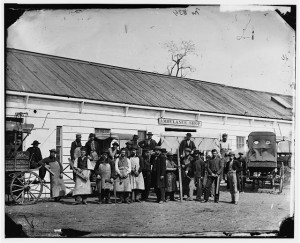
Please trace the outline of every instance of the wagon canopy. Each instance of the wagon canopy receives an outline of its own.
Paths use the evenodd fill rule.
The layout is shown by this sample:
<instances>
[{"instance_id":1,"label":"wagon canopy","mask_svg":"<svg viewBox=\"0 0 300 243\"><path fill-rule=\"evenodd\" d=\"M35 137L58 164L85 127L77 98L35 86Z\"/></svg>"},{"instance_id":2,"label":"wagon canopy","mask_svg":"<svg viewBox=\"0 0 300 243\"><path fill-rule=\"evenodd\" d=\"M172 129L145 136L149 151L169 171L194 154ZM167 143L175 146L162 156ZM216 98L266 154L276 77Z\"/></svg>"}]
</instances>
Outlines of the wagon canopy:
<instances>
[{"instance_id":1,"label":"wagon canopy","mask_svg":"<svg viewBox=\"0 0 300 243\"><path fill-rule=\"evenodd\" d=\"M248 139L248 145L249 149L248 156L249 162L277 162L277 154L276 141L276 137L275 133L271 132L253 132L249 134Z\"/></svg>"}]
</instances>

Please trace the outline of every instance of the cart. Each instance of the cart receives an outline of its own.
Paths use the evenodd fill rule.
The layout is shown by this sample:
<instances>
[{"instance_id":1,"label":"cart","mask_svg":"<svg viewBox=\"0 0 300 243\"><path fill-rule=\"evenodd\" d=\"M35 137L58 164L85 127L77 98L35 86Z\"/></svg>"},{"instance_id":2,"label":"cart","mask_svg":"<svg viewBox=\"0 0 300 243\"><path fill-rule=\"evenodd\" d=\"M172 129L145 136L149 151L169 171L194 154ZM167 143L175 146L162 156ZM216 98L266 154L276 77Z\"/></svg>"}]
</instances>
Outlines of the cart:
<instances>
[{"instance_id":1,"label":"cart","mask_svg":"<svg viewBox=\"0 0 300 243\"><path fill-rule=\"evenodd\" d=\"M246 157L248 174L248 179L252 180L252 189L255 189L255 185L260 183L263 188L266 182L270 182L271 187L274 191L277 185L280 194L283 188L284 172L284 163L278 159L277 154L277 147L276 134L272 132L251 132L248 137L248 146L249 150Z\"/></svg>"},{"instance_id":2,"label":"cart","mask_svg":"<svg viewBox=\"0 0 300 243\"><path fill-rule=\"evenodd\" d=\"M40 197L42 193L43 189L43 181L35 171L40 168L31 169L30 167L29 152L22 151L22 143L27 137L33 129L33 124L22 124L21 120L15 119L15 121L6 121L6 128L5 159L5 193L12 198L13 201L17 204L24 204L35 203Z\"/></svg>"}]
</instances>

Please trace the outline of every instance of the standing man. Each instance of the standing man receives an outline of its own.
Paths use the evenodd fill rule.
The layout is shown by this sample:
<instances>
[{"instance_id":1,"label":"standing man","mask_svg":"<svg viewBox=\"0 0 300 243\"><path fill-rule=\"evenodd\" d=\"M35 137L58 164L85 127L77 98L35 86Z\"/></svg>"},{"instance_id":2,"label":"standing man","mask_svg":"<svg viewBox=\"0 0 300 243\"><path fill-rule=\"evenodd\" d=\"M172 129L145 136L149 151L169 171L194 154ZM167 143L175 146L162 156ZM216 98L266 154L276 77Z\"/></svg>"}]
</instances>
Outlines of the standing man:
<instances>
[{"instance_id":1,"label":"standing man","mask_svg":"<svg viewBox=\"0 0 300 243\"><path fill-rule=\"evenodd\" d=\"M167 157L166 164L166 200L169 196L170 201L176 201L174 196L176 189L177 191L176 182L176 175L175 173L177 169L177 166L173 160L173 154L170 152L168 152L166 156Z\"/></svg>"},{"instance_id":2,"label":"standing man","mask_svg":"<svg viewBox=\"0 0 300 243\"><path fill-rule=\"evenodd\" d=\"M203 186L203 182L205 171L205 164L203 160L202 160L200 156L200 152L197 150L195 150L194 153L195 158L194 161L194 169L193 167L195 178L195 182L197 190L196 202L197 201L201 201L201 199L203 192L202 188Z\"/></svg>"},{"instance_id":3,"label":"standing man","mask_svg":"<svg viewBox=\"0 0 300 243\"><path fill-rule=\"evenodd\" d=\"M42 156L40 148L38 146L40 143L36 140L31 144L32 146L27 149L27 152L29 152L30 156L29 155L30 167L31 169L35 169L35 168L39 167L39 166L38 162L42 160ZM46 173L46 170L44 166L42 166L39 170L39 176L43 181Z\"/></svg>"},{"instance_id":4,"label":"standing man","mask_svg":"<svg viewBox=\"0 0 300 243\"><path fill-rule=\"evenodd\" d=\"M157 143L153 138L152 140L153 135L152 132L148 132L147 135L148 138L139 142L138 145L143 149L148 149L153 151L157 145Z\"/></svg>"},{"instance_id":5,"label":"standing man","mask_svg":"<svg viewBox=\"0 0 300 243\"><path fill-rule=\"evenodd\" d=\"M242 169L240 172L239 182L240 186L240 192L244 192L245 185L246 179L247 168L245 159L243 157L243 153L241 152L239 152L239 157L237 158L237 162L238 160Z\"/></svg>"},{"instance_id":6,"label":"standing man","mask_svg":"<svg viewBox=\"0 0 300 243\"><path fill-rule=\"evenodd\" d=\"M63 178L63 168L61 163L57 161L56 156L57 152L55 149L51 149L50 151L49 149L50 155L50 156L40 161L39 163L43 165L42 167L46 166L48 168L54 173L50 175L50 180L51 196L56 202L60 200L66 193L66 189Z\"/></svg>"},{"instance_id":7,"label":"standing man","mask_svg":"<svg viewBox=\"0 0 300 243\"><path fill-rule=\"evenodd\" d=\"M138 142L139 136L135 134L134 134L132 139L131 142L133 143L133 147L136 147L137 149L137 155L140 156L142 155L142 150L139 146Z\"/></svg>"},{"instance_id":8,"label":"standing man","mask_svg":"<svg viewBox=\"0 0 300 243\"><path fill-rule=\"evenodd\" d=\"M189 148L191 151L192 154L193 152L196 148L196 147L193 141L190 140L192 136L191 133L187 133L186 135L186 139L182 140L179 147L179 152L181 157L182 157L185 155L183 154L186 148Z\"/></svg>"},{"instance_id":9,"label":"standing man","mask_svg":"<svg viewBox=\"0 0 300 243\"><path fill-rule=\"evenodd\" d=\"M218 157L218 153L216 149L213 149L212 152L212 158L208 161L207 168L208 175L207 182L205 188L205 195L204 202L207 202L211 189L212 184L216 185L215 186L215 191L214 202L217 203L219 202L219 197L220 177L221 173L222 175L223 168L223 164L222 160Z\"/></svg>"},{"instance_id":10,"label":"standing man","mask_svg":"<svg viewBox=\"0 0 300 243\"><path fill-rule=\"evenodd\" d=\"M118 150L119 144L116 142L115 141L112 145L112 147L108 149L109 154L108 155L111 160L115 160L118 156L119 158L120 151Z\"/></svg>"},{"instance_id":11,"label":"standing man","mask_svg":"<svg viewBox=\"0 0 300 243\"><path fill-rule=\"evenodd\" d=\"M126 147L124 148L126 152L126 157L129 158L130 158L131 154L131 151L133 146L133 142L131 141L129 141L125 143L126 145Z\"/></svg>"},{"instance_id":12,"label":"standing man","mask_svg":"<svg viewBox=\"0 0 300 243\"><path fill-rule=\"evenodd\" d=\"M141 202L141 193L145 190L143 172L142 174L143 166L143 162L137 154L137 147L133 145L132 152L130 159L131 167L130 180L132 188L132 191L134 195L134 198L131 199L137 202Z\"/></svg>"},{"instance_id":13,"label":"standing man","mask_svg":"<svg viewBox=\"0 0 300 243\"><path fill-rule=\"evenodd\" d=\"M230 151L231 151L231 147L229 141L227 140L228 136L225 132L223 135L222 133L222 139L221 139L219 144L221 157L223 160L223 166L224 168L228 160L228 157L224 156ZM225 175L222 171L221 180L225 180L226 181Z\"/></svg>"},{"instance_id":14,"label":"standing man","mask_svg":"<svg viewBox=\"0 0 300 243\"><path fill-rule=\"evenodd\" d=\"M89 139L86 143L85 145L87 154L87 156L89 156L91 161L95 161L95 162L99 159L100 153L100 146L98 142L98 141L95 140L95 135L94 133L90 133L89 135Z\"/></svg>"},{"instance_id":15,"label":"standing man","mask_svg":"<svg viewBox=\"0 0 300 243\"><path fill-rule=\"evenodd\" d=\"M227 174L228 181L231 195L232 200L231 203L238 204L239 198L239 190L240 186L238 178L239 176L239 174L242 169L240 162L234 159L234 154L231 152L230 151L228 155L229 159L229 160L226 165L225 170L225 171Z\"/></svg>"},{"instance_id":16,"label":"standing man","mask_svg":"<svg viewBox=\"0 0 300 243\"><path fill-rule=\"evenodd\" d=\"M166 176L166 157L164 157L161 153L161 148L160 146L156 146L154 150L155 152L155 157L153 161L153 166L152 171L154 182L154 187L156 192L157 200L158 203L161 204L165 202L165 196Z\"/></svg>"},{"instance_id":17,"label":"standing man","mask_svg":"<svg viewBox=\"0 0 300 243\"><path fill-rule=\"evenodd\" d=\"M181 163L182 171L181 169L182 181L182 188L183 198L185 194L186 196L187 194L187 201L192 201L193 193L195 186L194 175L192 169L192 162L193 158L191 154L191 149L189 148L185 148L184 157L182 157L180 163Z\"/></svg>"},{"instance_id":18,"label":"standing man","mask_svg":"<svg viewBox=\"0 0 300 243\"><path fill-rule=\"evenodd\" d=\"M142 172L144 179L145 190L142 193L142 200L148 200L151 184L151 169L150 156L150 152L148 149L144 149L143 154L141 159L143 166Z\"/></svg>"},{"instance_id":19,"label":"standing man","mask_svg":"<svg viewBox=\"0 0 300 243\"><path fill-rule=\"evenodd\" d=\"M71 143L71 145L70 154L71 160L74 164L74 160L79 157L81 156L81 152L80 150L82 146L81 141L81 136L82 138L81 134L77 133L79 134L76 134L76 140ZM75 182L76 173L73 170L73 181Z\"/></svg>"},{"instance_id":20,"label":"standing man","mask_svg":"<svg viewBox=\"0 0 300 243\"><path fill-rule=\"evenodd\" d=\"M130 161L126 156L126 152L125 148L122 148L120 154L121 152L120 157L116 159L115 164L115 170L118 176L117 180L115 181L116 185L116 190L119 195L120 201L117 203L120 203L125 202L129 204L130 202L129 198L129 194L132 190L129 175L131 172L131 165Z\"/></svg>"}]
</instances>

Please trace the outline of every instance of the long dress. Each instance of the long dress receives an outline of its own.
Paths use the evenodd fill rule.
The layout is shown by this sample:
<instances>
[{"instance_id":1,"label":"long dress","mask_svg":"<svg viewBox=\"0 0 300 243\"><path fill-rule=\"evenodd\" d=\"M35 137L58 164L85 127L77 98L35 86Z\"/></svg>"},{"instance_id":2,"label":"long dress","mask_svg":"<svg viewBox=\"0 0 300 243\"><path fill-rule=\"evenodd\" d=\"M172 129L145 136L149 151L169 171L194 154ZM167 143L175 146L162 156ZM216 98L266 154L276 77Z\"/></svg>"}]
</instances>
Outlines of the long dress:
<instances>
[{"instance_id":1,"label":"long dress","mask_svg":"<svg viewBox=\"0 0 300 243\"><path fill-rule=\"evenodd\" d=\"M176 183L176 179L175 170L167 170L170 169L176 168L175 164L172 160L168 160L167 158L166 163L166 175L167 177L166 192L173 192L177 190Z\"/></svg>"},{"instance_id":2,"label":"long dress","mask_svg":"<svg viewBox=\"0 0 300 243\"><path fill-rule=\"evenodd\" d=\"M111 192L113 189L113 183L107 182L105 181L108 180L110 181L111 177L111 167L109 163L101 163L99 166L101 178L101 189L109 189Z\"/></svg>"},{"instance_id":3,"label":"long dress","mask_svg":"<svg viewBox=\"0 0 300 243\"><path fill-rule=\"evenodd\" d=\"M83 176L84 175L87 179L87 181L84 180L78 176L76 176L74 192L73 190L73 196L80 195L87 195L92 193L92 191L90 179L90 171L94 169L90 161L87 157L85 157L82 159L86 159L87 165L85 169L82 169ZM80 158L75 159L74 163L74 167L77 168L78 168L78 160L83 158L82 157L78 157Z\"/></svg>"},{"instance_id":4,"label":"long dress","mask_svg":"<svg viewBox=\"0 0 300 243\"><path fill-rule=\"evenodd\" d=\"M130 181L132 188L132 189L136 189L143 190L145 189L144 182L144 180L142 172L141 171L137 177L132 173L130 175ZM130 160L132 170L134 170L139 171L140 167L140 161L139 157L131 157Z\"/></svg>"},{"instance_id":5,"label":"long dress","mask_svg":"<svg viewBox=\"0 0 300 243\"><path fill-rule=\"evenodd\" d=\"M60 197L65 196L66 192L66 188L64 182L64 181L61 177L60 179L61 168L58 161L54 160L56 161L50 162L49 163L50 169L54 174L55 175L50 174L51 193L51 197Z\"/></svg>"},{"instance_id":6,"label":"long dress","mask_svg":"<svg viewBox=\"0 0 300 243\"><path fill-rule=\"evenodd\" d=\"M126 157L119 157L121 158L117 158L115 162L115 172L122 176L127 176L127 178L120 178L120 175L116 180L116 191L119 192L131 192L132 189L130 181L129 174L131 171L131 165L130 160Z\"/></svg>"}]
</instances>

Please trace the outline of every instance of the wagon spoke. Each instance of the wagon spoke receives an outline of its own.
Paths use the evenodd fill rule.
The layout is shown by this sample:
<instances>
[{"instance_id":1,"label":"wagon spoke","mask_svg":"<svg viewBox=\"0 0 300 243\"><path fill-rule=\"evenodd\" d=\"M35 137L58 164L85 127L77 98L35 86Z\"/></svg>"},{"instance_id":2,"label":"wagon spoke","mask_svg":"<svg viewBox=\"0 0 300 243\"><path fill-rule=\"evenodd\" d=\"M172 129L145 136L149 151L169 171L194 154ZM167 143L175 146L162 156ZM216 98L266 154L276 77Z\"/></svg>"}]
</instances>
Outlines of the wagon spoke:
<instances>
[{"instance_id":1,"label":"wagon spoke","mask_svg":"<svg viewBox=\"0 0 300 243\"><path fill-rule=\"evenodd\" d=\"M23 187L25 186L21 186L16 184L12 184L12 186L17 187L25 188Z\"/></svg>"},{"instance_id":2,"label":"wagon spoke","mask_svg":"<svg viewBox=\"0 0 300 243\"><path fill-rule=\"evenodd\" d=\"M23 191L14 199L17 200L20 196L21 195L23 194Z\"/></svg>"},{"instance_id":3,"label":"wagon spoke","mask_svg":"<svg viewBox=\"0 0 300 243\"><path fill-rule=\"evenodd\" d=\"M21 183L23 184L21 185L24 185L24 181L21 181L18 177L16 179ZM22 178L23 180L23 177Z\"/></svg>"},{"instance_id":4,"label":"wagon spoke","mask_svg":"<svg viewBox=\"0 0 300 243\"><path fill-rule=\"evenodd\" d=\"M29 176L26 180L26 178L23 179L30 182L30 179L32 174L30 171ZM30 184L31 184L32 183L30 183Z\"/></svg>"},{"instance_id":5,"label":"wagon spoke","mask_svg":"<svg viewBox=\"0 0 300 243\"><path fill-rule=\"evenodd\" d=\"M11 192L16 192L24 189L22 188L14 190Z\"/></svg>"},{"instance_id":6,"label":"wagon spoke","mask_svg":"<svg viewBox=\"0 0 300 243\"><path fill-rule=\"evenodd\" d=\"M32 198L34 197L36 199L38 198L32 193L30 191L28 191L30 193L30 195ZM33 196L33 197L32 196Z\"/></svg>"}]
</instances>

